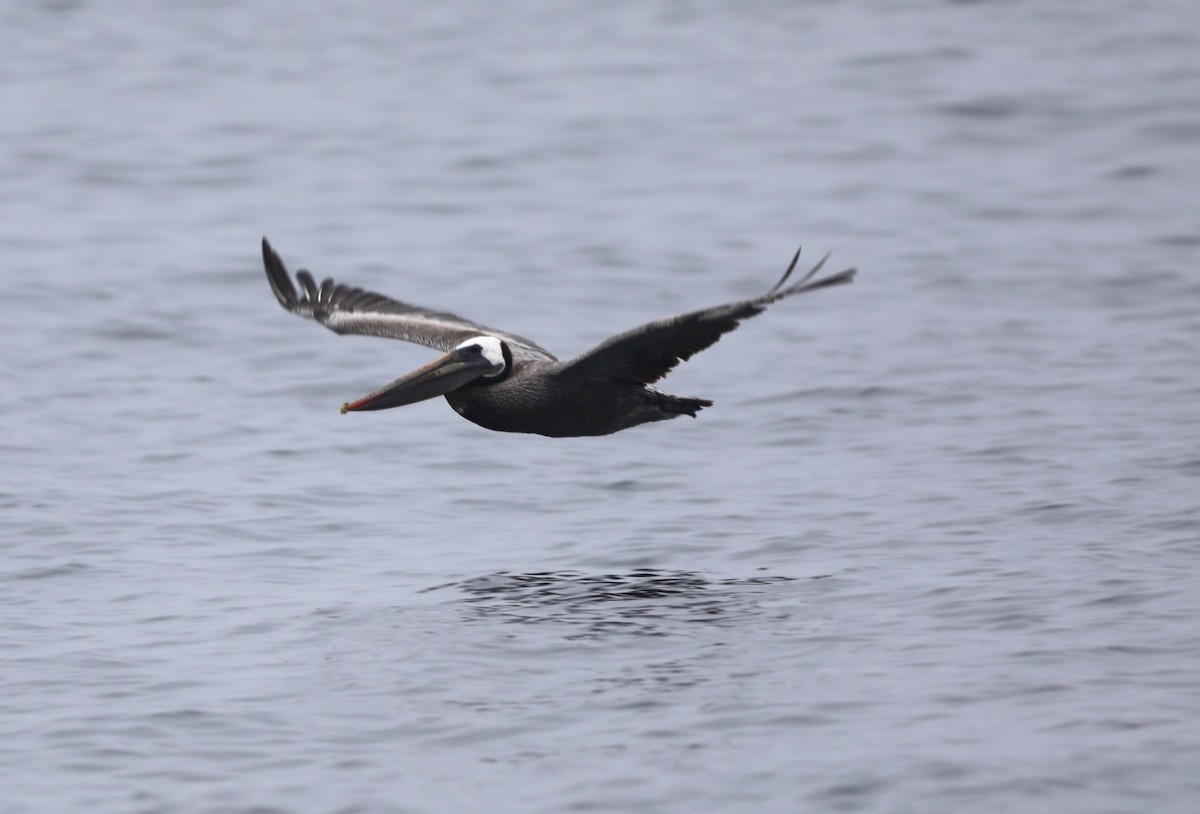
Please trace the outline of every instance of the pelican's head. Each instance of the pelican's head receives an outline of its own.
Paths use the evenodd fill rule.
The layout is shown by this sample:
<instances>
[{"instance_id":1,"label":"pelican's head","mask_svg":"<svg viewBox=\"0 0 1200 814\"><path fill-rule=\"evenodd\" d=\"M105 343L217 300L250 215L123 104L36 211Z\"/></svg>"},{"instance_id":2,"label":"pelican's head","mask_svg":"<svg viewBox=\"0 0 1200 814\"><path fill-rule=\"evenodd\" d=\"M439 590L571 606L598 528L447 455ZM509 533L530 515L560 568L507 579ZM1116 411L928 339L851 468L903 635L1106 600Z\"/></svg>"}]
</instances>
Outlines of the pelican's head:
<instances>
[{"instance_id":1,"label":"pelican's head","mask_svg":"<svg viewBox=\"0 0 1200 814\"><path fill-rule=\"evenodd\" d=\"M449 353L429 364L356 401L342 405L341 412L379 410L401 406L442 395L480 379L493 381L501 379L509 372L512 364L511 352L503 341L494 336L482 335L463 341Z\"/></svg>"}]
</instances>

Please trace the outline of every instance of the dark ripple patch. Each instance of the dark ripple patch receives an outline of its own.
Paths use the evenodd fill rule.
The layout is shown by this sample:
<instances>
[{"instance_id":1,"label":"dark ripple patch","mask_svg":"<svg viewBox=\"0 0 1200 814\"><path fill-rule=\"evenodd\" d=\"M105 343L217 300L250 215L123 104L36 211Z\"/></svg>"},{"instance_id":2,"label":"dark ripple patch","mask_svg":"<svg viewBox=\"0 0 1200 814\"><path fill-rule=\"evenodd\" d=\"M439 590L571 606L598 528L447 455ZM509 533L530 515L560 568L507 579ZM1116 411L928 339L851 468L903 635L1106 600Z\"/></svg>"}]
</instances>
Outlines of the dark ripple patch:
<instances>
[{"instance_id":1,"label":"dark ripple patch","mask_svg":"<svg viewBox=\"0 0 1200 814\"><path fill-rule=\"evenodd\" d=\"M786 403L809 399L827 401L838 403L853 402L875 402L904 397L914 397L919 395L916 390L876 385L862 387L813 387L799 388L760 397L746 398L744 403L752 405Z\"/></svg>"},{"instance_id":2,"label":"dark ripple patch","mask_svg":"<svg viewBox=\"0 0 1200 814\"><path fill-rule=\"evenodd\" d=\"M116 320L101 326L95 330L95 334L101 338L122 341L168 340L177 338L176 332L147 324L143 322L136 322L128 320Z\"/></svg>"},{"instance_id":3,"label":"dark ripple patch","mask_svg":"<svg viewBox=\"0 0 1200 814\"><path fill-rule=\"evenodd\" d=\"M938 112L949 115L975 119L1001 119L1010 118L1024 112L1028 106L1020 100L1012 97L993 96L978 99L941 105L936 108Z\"/></svg>"},{"instance_id":4,"label":"dark ripple patch","mask_svg":"<svg viewBox=\"0 0 1200 814\"><path fill-rule=\"evenodd\" d=\"M1164 246L1183 247L1189 248L1193 247L1200 246L1200 235L1194 234L1189 234L1180 233L1176 234L1168 234L1156 239L1157 243Z\"/></svg>"},{"instance_id":5,"label":"dark ripple patch","mask_svg":"<svg viewBox=\"0 0 1200 814\"><path fill-rule=\"evenodd\" d=\"M52 566L32 568L15 572L7 576L8 579L19 580L38 580L77 575L89 571L90 567L83 563L72 561Z\"/></svg>"},{"instance_id":6,"label":"dark ripple patch","mask_svg":"<svg viewBox=\"0 0 1200 814\"><path fill-rule=\"evenodd\" d=\"M1121 166L1108 174L1114 179L1129 180L1147 178L1161 174L1161 169L1156 165L1135 163Z\"/></svg>"},{"instance_id":7,"label":"dark ripple patch","mask_svg":"<svg viewBox=\"0 0 1200 814\"><path fill-rule=\"evenodd\" d=\"M643 636L665 636L677 631L672 627L696 623L731 624L766 612L753 597L766 586L796 581L794 577L774 576L712 580L694 572L637 569L625 574L590 575L572 571L514 574L502 572L426 589L425 593L453 587L467 595L465 601L481 616L498 617L507 622L523 624L565 624L583 628L569 635L568 639L595 638L612 632Z\"/></svg>"}]
</instances>

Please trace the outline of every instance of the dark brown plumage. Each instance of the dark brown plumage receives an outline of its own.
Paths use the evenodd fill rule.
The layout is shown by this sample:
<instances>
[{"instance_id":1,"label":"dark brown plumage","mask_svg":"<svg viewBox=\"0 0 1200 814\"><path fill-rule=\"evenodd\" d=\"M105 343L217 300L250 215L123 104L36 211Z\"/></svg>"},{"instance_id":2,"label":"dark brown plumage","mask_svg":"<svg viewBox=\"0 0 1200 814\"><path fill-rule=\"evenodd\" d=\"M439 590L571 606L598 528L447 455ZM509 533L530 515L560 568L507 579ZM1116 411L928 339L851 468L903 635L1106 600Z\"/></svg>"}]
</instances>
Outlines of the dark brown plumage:
<instances>
[{"instance_id":1,"label":"dark brown plumage","mask_svg":"<svg viewBox=\"0 0 1200 814\"><path fill-rule=\"evenodd\" d=\"M795 294L852 282L857 270L849 269L818 280L811 280L827 260L828 254L797 283L784 287L799 260L799 250L779 282L763 296L658 320L615 336L565 364L536 343L517 335L492 329L447 313L426 309L326 279L319 287L308 270L297 271L298 293L280 257L264 237L262 247L268 280L279 302L287 310L344 334L361 334L400 339L447 351L446 356L366 397L343 406L343 411L386 409L442 394L461 416L488 429L560 437L605 435L644 423L695 414L712 401L664 394L649 386L670 371L776 301Z\"/></svg>"}]
</instances>

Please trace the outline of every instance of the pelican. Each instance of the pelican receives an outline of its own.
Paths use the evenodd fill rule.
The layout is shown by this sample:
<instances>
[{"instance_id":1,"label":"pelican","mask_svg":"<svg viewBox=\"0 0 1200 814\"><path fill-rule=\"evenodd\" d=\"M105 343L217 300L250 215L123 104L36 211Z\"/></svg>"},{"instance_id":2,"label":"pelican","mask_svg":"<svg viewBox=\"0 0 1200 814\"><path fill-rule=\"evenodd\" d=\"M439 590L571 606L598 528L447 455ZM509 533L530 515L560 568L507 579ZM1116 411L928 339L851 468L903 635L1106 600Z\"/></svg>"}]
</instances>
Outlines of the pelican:
<instances>
[{"instance_id":1,"label":"pelican","mask_svg":"<svg viewBox=\"0 0 1200 814\"><path fill-rule=\"evenodd\" d=\"M309 270L297 271L298 293L280 256L264 236L262 250L267 279L284 310L319 323L337 333L385 337L416 343L446 352L444 356L370 394L342 406L341 413L394 408L442 395L463 418L490 430L567 437L606 435L646 423L690 415L713 404L711 400L665 394L650 386L683 361L714 344L722 336L784 297L852 282L857 270L852 268L820 279L813 279L829 257L828 253L801 279L785 287L800 258L799 249L779 281L763 296L653 321L610 338L566 363L533 341L511 333L495 330L450 314L420 307L327 279L318 286Z\"/></svg>"}]
</instances>

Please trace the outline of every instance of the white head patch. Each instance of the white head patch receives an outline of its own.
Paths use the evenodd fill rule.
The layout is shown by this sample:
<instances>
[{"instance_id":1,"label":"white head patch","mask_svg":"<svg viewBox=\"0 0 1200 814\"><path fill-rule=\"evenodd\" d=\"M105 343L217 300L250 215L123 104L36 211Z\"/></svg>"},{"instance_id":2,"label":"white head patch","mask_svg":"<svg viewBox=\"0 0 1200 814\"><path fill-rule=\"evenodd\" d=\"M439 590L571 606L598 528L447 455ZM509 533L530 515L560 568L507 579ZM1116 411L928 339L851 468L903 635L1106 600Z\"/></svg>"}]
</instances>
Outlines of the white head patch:
<instances>
[{"instance_id":1,"label":"white head patch","mask_svg":"<svg viewBox=\"0 0 1200 814\"><path fill-rule=\"evenodd\" d=\"M459 344L456 349L478 346L480 355L493 365L487 373L483 374L483 378L492 378L505 372L506 366L501 340L494 336L482 335L467 340Z\"/></svg>"}]
</instances>

